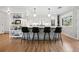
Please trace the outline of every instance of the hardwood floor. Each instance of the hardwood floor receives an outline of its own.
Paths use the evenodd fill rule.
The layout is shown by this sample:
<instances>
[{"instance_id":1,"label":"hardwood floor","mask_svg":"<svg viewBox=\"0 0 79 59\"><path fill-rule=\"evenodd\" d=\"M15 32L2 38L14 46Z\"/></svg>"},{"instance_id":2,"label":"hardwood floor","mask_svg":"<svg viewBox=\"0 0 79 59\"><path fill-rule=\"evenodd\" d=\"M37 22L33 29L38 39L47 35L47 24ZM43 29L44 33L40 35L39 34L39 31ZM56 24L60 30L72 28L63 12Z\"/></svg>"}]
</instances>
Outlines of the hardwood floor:
<instances>
[{"instance_id":1,"label":"hardwood floor","mask_svg":"<svg viewBox=\"0 0 79 59\"><path fill-rule=\"evenodd\" d=\"M50 44L50 41L38 41L40 42L36 41L32 41L34 42L27 40L22 40L22 41L21 43L21 39L11 39L13 38L10 39L8 34L3 34L1 35L0 36L0 51L3 52L60 52L67 51L72 52L73 51L74 52L79 51L79 47L78 44L79 46L79 41L77 40L76 40L69 38L63 34L62 33L63 45L62 47L61 41L57 41L56 44L55 44L52 40Z\"/></svg>"}]
</instances>

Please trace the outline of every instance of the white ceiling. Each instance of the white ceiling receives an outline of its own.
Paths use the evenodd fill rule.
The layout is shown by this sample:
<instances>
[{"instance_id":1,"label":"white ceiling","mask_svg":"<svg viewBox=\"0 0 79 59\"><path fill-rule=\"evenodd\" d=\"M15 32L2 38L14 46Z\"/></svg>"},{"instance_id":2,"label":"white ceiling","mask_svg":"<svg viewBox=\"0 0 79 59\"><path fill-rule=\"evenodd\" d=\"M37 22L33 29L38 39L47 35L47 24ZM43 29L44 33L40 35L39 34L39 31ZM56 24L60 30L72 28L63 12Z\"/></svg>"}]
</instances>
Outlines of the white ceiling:
<instances>
[{"instance_id":1,"label":"white ceiling","mask_svg":"<svg viewBox=\"0 0 79 59\"><path fill-rule=\"evenodd\" d=\"M11 13L12 12L26 12L26 13L31 15L31 13L32 15L35 7L36 9L36 11L37 15L47 15L48 13L48 8L50 8L50 13L53 14L61 14L65 12L74 8L73 6L60 6L63 8L58 9L59 6L0 6L0 10L3 11L7 12L9 7Z\"/></svg>"}]
</instances>

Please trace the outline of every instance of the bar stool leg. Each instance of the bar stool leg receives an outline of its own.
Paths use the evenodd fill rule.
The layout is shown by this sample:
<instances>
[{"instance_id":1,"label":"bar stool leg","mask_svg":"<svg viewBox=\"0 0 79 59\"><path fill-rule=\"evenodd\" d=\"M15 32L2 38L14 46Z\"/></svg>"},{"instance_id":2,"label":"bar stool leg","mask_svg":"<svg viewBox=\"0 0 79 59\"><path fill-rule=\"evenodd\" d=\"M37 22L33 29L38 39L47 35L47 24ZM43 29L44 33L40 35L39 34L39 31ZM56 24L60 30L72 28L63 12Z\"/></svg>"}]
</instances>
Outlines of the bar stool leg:
<instances>
[{"instance_id":1,"label":"bar stool leg","mask_svg":"<svg viewBox=\"0 0 79 59\"><path fill-rule=\"evenodd\" d=\"M60 39L63 46L63 43L61 33L60 34Z\"/></svg>"},{"instance_id":2,"label":"bar stool leg","mask_svg":"<svg viewBox=\"0 0 79 59\"><path fill-rule=\"evenodd\" d=\"M56 35L57 37L56 33L54 33L54 37L53 37L55 44L56 42Z\"/></svg>"},{"instance_id":3,"label":"bar stool leg","mask_svg":"<svg viewBox=\"0 0 79 59\"><path fill-rule=\"evenodd\" d=\"M38 39L39 41L39 33L37 33Z\"/></svg>"},{"instance_id":4,"label":"bar stool leg","mask_svg":"<svg viewBox=\"0 0 79 59\"><path fill-rule=\"evenodd\" d=\"M27 40L30 39L30 35L31 34L27 33Z\"/></svg>"},{"instance_id":5,"label":"bar stool leg","mask_svg":"<svg viewBox=\"0 0 79 59\"><path fill-rule=\"evenodd\" d=\"M46 32L45 34L44 32L44 42L45 40Z\"/></svg>"},{"instance_id":6,"label":"bar stool leg","mask_svg":"<svg viewBox=\"0 0 79 59\"><path fill-rule=\"evenodd\" d=\"M21 40L21 45L22 43L22 38Z\"/></svg>"},{"instance_id":7,"label":"bar stool leg","mask_svg":"<svg viewBox=\"0 0 79 59\"><path fill-rule=\"evenodd\" d=\"M50 33L48 33L49 37L50 42L51 41L50 37Z\"/></svg>"},{"instance_id":8,"label":"bar stool leg","mask_svg":"<svg viewBox=\"0 0 79 59\"><path fill-rule=\"evenodd\" d=\"M21 45L22 43L23 38L24 40L24 33L23 33L21 41Z\"/></svg>"},{"instance_id":9,"label":"bar stool leg","mask_svg":"<svg viewBox=\"0 0 79 59\"><path fill-rule=\"evenodd\" d=\"M32 44L34 39L35 33L33 33L32 42Z\"/></svg>"},{"instance_id":10,"label":"bar stool leg","mask_svg":"<svg viewBox=\"0 0 79 59\"><path fill-rule=\"evenodd\" d=\"M25 33L23 33L24 39L25 41Z\"/></svg>"},{"instance_id":11,"label":"bar stool leg","mask_svg":"<svg viewBox=\"0 0 79 59\"><path fill-rule=\"evenodd\" d=\"M24 32L22 38L23 36L23 40L22 40L21 40L21 45L22 43L22 41L23 41L25 40L25 34Z\"/></svg>"},{"instance_id":12,"label":"bar stool leg","mask_svg":"<svg viewBox=\"0 0 79 59\"><path fill-rule=\"evenodd\" d=\"M22 36L22 39L24 39L24 33Z\"/></svg>"},{"instance_id":13,"label":"bar stool leg","mask_svg":"<svg viewBox=\"0 0 79 59\"><path fill-rule=\"evenodd\" d=\"M34 40L35 33L33 33L33 36L32 40Z\"/></svg>"},{"instance_id":14,"label":"bar stool leg","mask_svg":"<svg viewBox=\"0 0 79 59\"><path fill-rule=\"evenodd\" d=\"M27 34L27 41L28 39L28 32Z\"/></svg>"},{"instance_id":15,"label":"bar stool leg","mask_svg":"<svg viewBox=\"0 0 79 59\"><path fill-rule=\"evenodd\" d=\"M29 40L30 38L30 32L29 34Z\"/></svg>"},{"instance_id":16,"label":"bar stool leg","mask_svg":"<svg viewBox=\"0 0 79 59\"><path fill-rule=\"evenodd\" d=\"M39 33L37 33L38 39L38 45L39 43Z\"/></svg>"},{"instance_id":17,"label":"bar stool leg","mask_svg":"<svg viewBox=\"0 0 79 59\"><path fill-rule=\"evenodd\" d=\"M58 39L56 40L60 40L60 33L58 33Z\"/></svg>"},{"instance_id":18,"label":"bar stool leg","mask_svg":"<svg viewBox=\"0 0 79 59\"><path fill-rule=\"evenodd\" d=\"M55 43L55 32L53 36L53 40Z\"/></svg>"},{"instance_id":19,"label":"bar stool leg","mask_svg":"<svg viewBox=\"0 0 79 59\"><path fill-rule=\"evenodd\" d=\"M58 32L56 36L55 42L55 44L57 40L60 40L60 34Z\"/></svg>"}]
</instances>

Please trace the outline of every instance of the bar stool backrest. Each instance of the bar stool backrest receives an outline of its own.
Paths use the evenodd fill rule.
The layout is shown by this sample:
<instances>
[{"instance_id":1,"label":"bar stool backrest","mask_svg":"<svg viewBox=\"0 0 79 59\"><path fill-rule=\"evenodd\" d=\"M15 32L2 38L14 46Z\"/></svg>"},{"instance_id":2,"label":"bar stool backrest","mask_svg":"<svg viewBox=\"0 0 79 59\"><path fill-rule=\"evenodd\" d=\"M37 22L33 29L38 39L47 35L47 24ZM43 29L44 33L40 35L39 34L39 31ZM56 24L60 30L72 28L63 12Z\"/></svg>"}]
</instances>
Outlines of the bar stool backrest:
<instances>
[{"instance_id":1,"label":"bar stool backrest","mask_svg":"<svg viewBox=\"0 0 79 59\"><path fill-rule=\"evenodd\" d=\"M61 33L62 31L62 27L56 27L55 31L53 32L57 33Z\"/></svg>"},{"instance_id":2,"label":"bar stool backrest","mask_svg":"<svg viewBox=\"0 0 79 59\"><path fill-rule=\"evenodd\" d=\"M50 28L51 27L45 27L44 30L45 33L49 33L51 31Z\"/></svg>"},{"instance_id":3,"label":"bar stool backrest","mask_svg":"<svg viewBox=\"0 0 79 59\"><path fill-rule=\"evenodd\" d=\"M25 33L29 32L28 27L22 27L22 32Z\"/></svg>"},{"instance_id":4,"label":"bar stool backrest","mask_svg":"<svg viewBox=\"0 0 79 59\"><path fill-rule=\"evenodd\" d=\"M37 27L33 27L32 30L33 33L38 33L39 32L39 28Z\"/></svg>"}]
</instances>

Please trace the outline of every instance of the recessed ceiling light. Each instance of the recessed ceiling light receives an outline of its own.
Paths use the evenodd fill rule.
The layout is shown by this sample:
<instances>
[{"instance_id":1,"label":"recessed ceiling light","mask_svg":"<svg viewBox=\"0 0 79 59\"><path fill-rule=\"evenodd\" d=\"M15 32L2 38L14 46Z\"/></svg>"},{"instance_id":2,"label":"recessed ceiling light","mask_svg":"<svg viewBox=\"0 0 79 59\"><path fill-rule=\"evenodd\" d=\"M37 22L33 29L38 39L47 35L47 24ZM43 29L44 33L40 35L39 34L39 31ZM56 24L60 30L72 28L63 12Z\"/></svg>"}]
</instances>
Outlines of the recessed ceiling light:
<instances>
[{"instance_id":1,"label":"recessed ceiling light","mask_svg":"<svg viewBox=\"0 0 79 59\"><path fill-rule=\"evenodd\" d=\"M50 8L47 9L50 10Z\"/></svg>"},{"instance_id":2,"label":"recessed ceiling light","mask_svg":"<svg viewBox=\"0 0 79 59\"><path fill-rule=\"evenodd\" d=\"M63 7L59 6L58 9L61 9Z\"/></svg>"}]
</instances>

